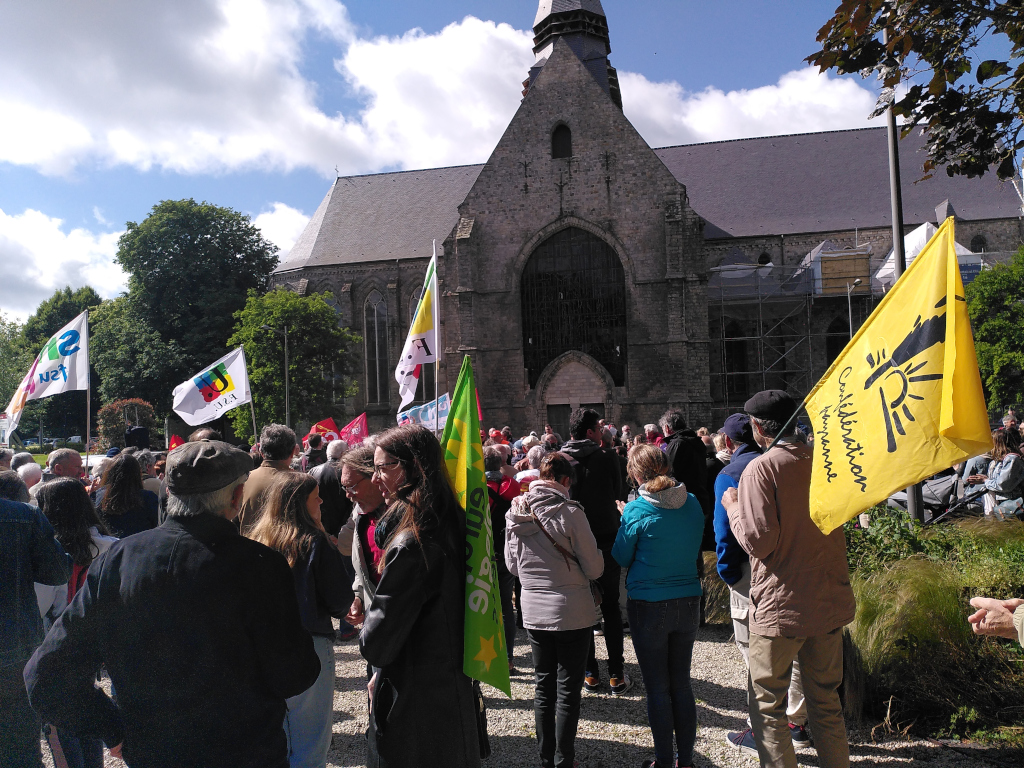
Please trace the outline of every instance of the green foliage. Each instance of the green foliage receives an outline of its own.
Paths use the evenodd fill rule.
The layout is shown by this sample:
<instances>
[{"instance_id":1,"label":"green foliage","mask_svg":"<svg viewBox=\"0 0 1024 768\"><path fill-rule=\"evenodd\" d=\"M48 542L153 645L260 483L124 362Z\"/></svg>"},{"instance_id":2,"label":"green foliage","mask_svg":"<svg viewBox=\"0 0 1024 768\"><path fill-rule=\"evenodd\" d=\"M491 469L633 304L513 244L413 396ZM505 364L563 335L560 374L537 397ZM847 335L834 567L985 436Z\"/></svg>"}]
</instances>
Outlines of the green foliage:
<instances>
[{"instance_id":1,"label":"green foliage","mask_svg":"<svg viewBox=\"0 0 1024 768\"><path fill-rule=\"evenodd\" d=\"M990 269L983 270L965 290L974 335L979 365L990 408L998 411L1020 402L1024 394L1024 324L1022 320L1024 289L1024 249L1020 249L1010 264L996 264Z\"/></svg>"},{"instance_id":2,"label":"green foliage","mask_svg":"<svg viewBox=\"0 0 1024 768\"><path fill-rule=\"evenodd\" d=\"M339 325L338 315L331 305L333 298L330 292L303 297L279 288L263 295L251 291L243 310L236 313L236 330L228 342L229 347L245 346L250 383L259 427L273 421L284 423L285 403L283 338L274 332L261 329L265 325L281 330L288 328L289 374L292 424L304 420L314 422L329 417L342 417L344 413L344 398L355 390L348 376L354 367L353 348L361 339ZM246 435L252 431L251 415L248 409L237 408L228 414L237 435Z\"/></svg>"},{"instance_id":3,"label":"green foliage","mask_svg":"<svg viewBox=\"0 0 1024 768\"><path fill-rule=\"evenodd\" d=\"M983 727L995 727L1013 722L1024 705L1024 654L1014 643L974 636L966 620L971 610L967 601L975 594L1001 598L1024 595L1024 524L1015 522L963 521L922 530L920 526L911 527L906 513L875 507L868 530L851 523L845 527L857 606L856 619L849 629L863 667L857 671L867 681L866 702L871 713L880 718L889 713L893 721L963 735Z\"/></svg>"},{"instance_id":4,"label":"green foliage","mask_svg":"<svg viewBox=\"0 0 1024 768\"><path fill-rule=\"evenodd\" d=\"M153 407L147 402L138 398L131 398L112 402L106 405L98 413L98 427L100 439L100 450L104 451L114 446L123 448L125 444L124 440L125 432L130 422L131 426L142 426L149 429L151 438L155 436L158 426Z\"/></svg>"},{"instance_id":5,"label":"green foliage","mask_svg":"<svg viewBox=\"0 0 1024 768\"><path fill-rule=\"evenodd\" d=\"M31 356L23 344L23 326L0 312L0 410L4 409L8 403L27 372L32 361Z\"/></svg>"},{"instance_id":6,"label":"green foliage","mask_svg":"<svg viewBox=\"0 0 1024 768\"><path fill-rule=\"evenodd\" d=\"M86 286L74 291L68 286L62 289L58 289L51 297L40 304L33 315L29 317L24 326L24 340L34 354L61 328L83 312L99 305L103 301L93 288Z\"/></svg>"},{"instance_id":7,"label":"green foliage","mask_svg":"<svg viewBox=\"0 0 1024 768\"><path fill-rule=\"evenodd\" d=\"M171 408L173 387L179 382L176 377L184 367L180 345L174 339L165 342L157 331L133 311L132 304L126 295L111 301L105 302L92 313L92 337L91 354L94 367L101 377L100 394L104 403L133 397L137 397L154 404L159 413L166 413ZM183 380L188 373L179 376Z\"/></svg>"},{"instance_id":8,"label":"green foliage","mask_svg":"<svg viewBox=\"0 0 1024 768\"><path fill-rule=\"evenodd\" d=\"M1018 1L960 2L953 0L917 0L908 3L895 0L843 0L830 20L820 29L817 39L823 47L806 59L823 70L879 76L886 87L873 115L881 114L893 99L893 88L905 86L907 92L892 105L895 114L904 118L904 136L916 126L927 126L928 158L923 166L927 173L943 165L948 175L980 176L995 165L999 179L1013 176L1016 156L1024 144L1020 139L1024 109L1024 14ZM984 41L986 50L1008 48L1006 58L981 61L974 72L978 46ZM887 44L882 43L882 30L887 31Z\"/></svg>"},{"instance_id":9,"label":"green foliage","mask_svg":"<svg viewBox=\"0 0 1024 768\"><path fill-rule=\"evenodd\" d=\"M145 322L166 344L177 342L181 352L170 387L224 354L225 343L233 330L233 316L245 306L248 291L264 292L269 284L269 278L277 263L276 247L266 241L246 216L230 209L189 200L163 201L153 207L151 214L142 223L129 222L119 244L116 261L129 275L129 299L133 316Z\"/></svg>"}]
</instances>

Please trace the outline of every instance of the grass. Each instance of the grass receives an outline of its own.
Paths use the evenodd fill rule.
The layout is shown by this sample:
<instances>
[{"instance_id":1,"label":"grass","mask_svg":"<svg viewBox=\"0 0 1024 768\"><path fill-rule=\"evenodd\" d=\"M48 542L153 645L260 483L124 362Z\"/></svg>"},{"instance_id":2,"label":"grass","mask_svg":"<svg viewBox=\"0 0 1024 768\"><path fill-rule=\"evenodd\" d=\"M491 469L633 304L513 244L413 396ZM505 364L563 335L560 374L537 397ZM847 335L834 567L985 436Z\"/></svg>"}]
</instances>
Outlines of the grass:
<instances>
[{"instance_id":1,"label":"grass","mask_svg":"<svg viewBox=\"0 0 1024 768\"><path fill-rule=\"evenodd\" d=\"M966 521L925 530L909 526L906 514L875 508L869 530L849 523L846 531L852 583L858 602L856 618L848 631L857 652L851 656L859 667L851 673L863 683L864 713L887 722L898 730L909 727L940 735L994 738L1024 746L1024 651L1013 641L974 636L966 619L971 611L968 602L974 594L1003 598L1024 595L1024 524L1015 522Z\"/></svg>"}]
</instances>

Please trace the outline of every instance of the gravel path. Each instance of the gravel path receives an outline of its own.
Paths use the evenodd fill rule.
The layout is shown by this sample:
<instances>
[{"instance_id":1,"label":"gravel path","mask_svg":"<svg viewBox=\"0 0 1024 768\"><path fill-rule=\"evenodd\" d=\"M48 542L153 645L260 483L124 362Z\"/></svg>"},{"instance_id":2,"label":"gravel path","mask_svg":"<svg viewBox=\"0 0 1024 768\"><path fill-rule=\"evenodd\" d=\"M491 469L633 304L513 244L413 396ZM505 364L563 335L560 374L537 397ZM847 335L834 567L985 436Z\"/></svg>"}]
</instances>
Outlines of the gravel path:
<instances>
[{"instance_id":1,"label":"gravel path","mask_svg":"<svg viewBox=\"0 0 1024 768\"><path fill-rule=\"evenodd\" d=\"M715 626L700 630L694 651L692 675L698 706L699 729L694 765L700 768L756 768L756 761L742 755L725 743L725 732L745 727L746 712L745 673L741 657L731 640L731 627ZM653 744L647 723L644 690L631 641L627 634L625 649L627 674L634 680L634 688L624 697L584 694L576 755L582 768L639 768L645 758L653 757ZM489 710L489 729L492 754L483 768L515 768L538 765L534 732L532 662L524 631L520 630L516 648L516 667L528 673L513 679L511 701L496 690L485 687ZM337 681L335 699L334 740L327 765L342 768L363 767L365 756L364 734L367 724L364 663L359 654L356 641L336 645ZM995 765L985 760L967 756L924 741L900 741L872 742L869 733L853 733L851 752L854 766L899 765L929 766L935 768L981 768ZM799 763L809 766L819 765L813 749L798 750ZM125 764L108 756L106 766L119 768ZM54 766L44 746L46 767ZM598 640L599 658L603 652L603 640Z\"/></svg>"}]
</instances>

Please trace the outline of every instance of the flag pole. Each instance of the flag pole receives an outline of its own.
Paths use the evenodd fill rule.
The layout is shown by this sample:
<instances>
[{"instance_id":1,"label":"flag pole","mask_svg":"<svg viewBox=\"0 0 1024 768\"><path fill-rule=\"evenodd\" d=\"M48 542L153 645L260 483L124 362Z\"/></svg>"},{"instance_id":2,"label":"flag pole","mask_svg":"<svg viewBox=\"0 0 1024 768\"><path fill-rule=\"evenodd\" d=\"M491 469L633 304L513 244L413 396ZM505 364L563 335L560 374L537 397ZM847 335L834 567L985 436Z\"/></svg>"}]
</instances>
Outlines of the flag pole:
<instances>
[{"instance_id":1,"label":"flag pole","mask_svg":"<svg viewBox=\"0 0 1024 768\"><path fill-rule=\"evenodd\" d=\"M904 243L904 224L897 127L893 107L896 95L893 87L892 97L886 110L890 190L893 239L894 273L897 281L906 269L906 261ZM924 522L922 493L920 483L907 488L907 511L912 521ZM882 29L882 42L885 46L888 41L887 29Z\"/></svg>"},{"instance_id":2,"label":"flag pole","mask_svg":"<svg viewBox=\"0 0 1024 768\"><path fill-rule=\"evenodd\" d=\"M434 366L435 370L435 387L434 410L435 411L434 428L435 436L438 437L439 411L439 365L440 349L438 343L440 338L439 327L439 307L440 295L438 274L437 267L437 260L436 239L434 239L432 244L434 265L434 284L437 286L436 295L432 297L432 307L434 332L435 354Z\"/></svg>"}]
</instances>

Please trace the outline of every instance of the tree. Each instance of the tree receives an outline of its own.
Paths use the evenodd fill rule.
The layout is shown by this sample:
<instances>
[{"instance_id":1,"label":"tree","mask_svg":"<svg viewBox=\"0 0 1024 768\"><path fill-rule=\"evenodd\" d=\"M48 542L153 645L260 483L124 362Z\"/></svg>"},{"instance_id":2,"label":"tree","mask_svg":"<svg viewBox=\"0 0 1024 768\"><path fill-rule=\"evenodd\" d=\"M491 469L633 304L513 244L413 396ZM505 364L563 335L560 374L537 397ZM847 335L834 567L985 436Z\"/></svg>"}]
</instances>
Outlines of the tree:
<instances>
[{"instance_id":1,"label":"tree","mask_svg":"<svg viewBox=\"0 0 1024 768\"><path fill-rule=\"evenodd\" d=\"M23 351L28 361L22 373L22 377L46 342L59 330L83 312L99 306L103 301L93 288L86 286L73 291L69 286L55 291L51 297L43 301L25 323L22 336ZM41 429L50 436L68 437L72 434L84 435L86 424L86 407L87 399L85 391L72 391L28 403L22 415L19 430L22 434L38 433ZM93 418L99 406L99 379L94 370L91 379ZM90 359L94 359L94 350L90 347Z\"/></svg>"},{"instance_id":2,"label":"tree","mask_svg":"<svg viewBox=\"0 0 1024 768\"><path fill-rule=\"evenodd\" d=\"M243 311L236 313L236 329L228 343L229 347L245 346L250 385L259 426L272 421L284 422L285 407L283 338L271 331L261 329L265 325L279 330L288 329L290 398L293 424L301 420L315 421L344 415L344 398L355 391L348 376L354 368L353 346L361 339L340 326L330 292L303 297L287 290L277 289L263 295L251 291ZM229 413L236 435L248 434L251 429L251 416L247 408L237 408Z\"/></svg>"},{"instance_id":3,"label":"tree","mask_svg":"<svg viewBox=\"0 0 1024 768\"><path fill-rule=\"evenodd\" d=\"M927 127L928 158L923 165L927 174L942 165L949 176L978 177L994 166L1000 180L1014 176L1018 153L1024 146L1020 138L1024 103L1024 9L1019 0L843 0L833 17L820 29L817 39L823 48L806 59L824 71L833 69L842 74L857 72L879 75L885 88L871 116L881 115L892 102L894 113L904 119L904 136L916 126ZM1008 48L1008 55L974 64L978 47L987 37ZM908 86L902 98L894 99L896 86ZM887 44L880 39L883 29L887 34Z\"/></svg>"},{"instance_id":4,"label":"tree","mask_svg":"<svg viewBox=\"0 0 1024 768\"><path fill-rule=\"evenodd\" d=\"M173 387L180 381L174 377L183 368L181 347L176 340L164 341L156 330L143 318L137 316L128 297L122 296L114 300L105 302L92 313L92 341L91 352L94 366L101 379L99 391L104 403L135 397L154 403L158 413L165 413L171 409Z\"/></svg>"},{"instance_id":5,"label":"tree","mask_svg":"<svg viewBox=\"0 0 1024 768\"><path fill-rule=\"evenodd\" d=\"M113 446L123 448L125 444L125 432L128 426L142 426L150 430L151 442L157 430L158 426L153 407L147 402L137 397L111 402L100 409L98 416L98 427L100 439L100 449L105 450Z\"/></svg>"},{"instance_id":6,"label":"tree","mask_svg":"<svg viewBox=\"0 0 1024 768\"><path fill-rule=\"evenodd\" d=\"M5 408L30 367L32 360L23 343L23 326L0 312L0 410Z\"/></svg>"},{"instance_id":7,"label":"tree","mask_svg":"<svg viewBox=\"0 0 1024 768\"><path fill-rule=\"evenodd\" d=\"M990 409L999 410L1021 403L1024 396L1024 325L1021 321L1024 297L1024 247L1014 257L1010 264L998 264L982 272L966 287L966 296L974 334L979 366Z\"/></svg>"},{"instance_id":8,"label":"tree","mask_svg":"<svg viewBox=\"0 0 1024 768\"><path fill-rule=\"evenodd\" d=\"M230 209L188 199L158 203L143 223L128 222L126 233L120 238L116 261L129 275L129 299L133 315L147 323L165 343L177 342L182 353L175 369L175 380L182 379L221 356L226 342L233 330L233 316L245 306L248 291L265 291L277 262L277 248L268 242L246 216Z\"/></svg>"}]
</instances>

